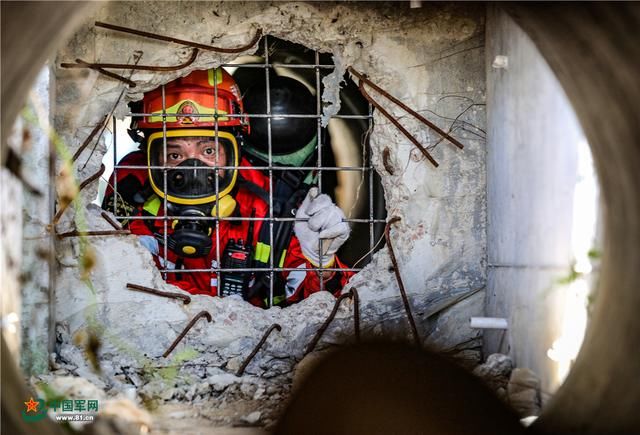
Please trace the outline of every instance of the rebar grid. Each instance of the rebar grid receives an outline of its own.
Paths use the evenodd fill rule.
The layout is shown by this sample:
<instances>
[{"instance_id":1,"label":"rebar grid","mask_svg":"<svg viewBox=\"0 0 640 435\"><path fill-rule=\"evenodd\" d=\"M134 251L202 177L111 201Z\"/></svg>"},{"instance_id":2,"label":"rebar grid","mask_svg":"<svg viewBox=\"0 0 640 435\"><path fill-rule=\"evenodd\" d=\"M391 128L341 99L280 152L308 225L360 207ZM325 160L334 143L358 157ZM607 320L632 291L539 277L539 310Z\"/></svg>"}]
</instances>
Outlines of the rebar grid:
<instances>
[{"instance_id":1,"label":"rebar grid","mask_svg":"<svg viewBox=\"0 0 640 435\"><path fill-rule=\"evenodd\" d=\"M320 64L320 52L314 51L314 64L292 65L269 62L269 36L263 36L264 62L259 64L240 65L236 64L225 64L221 66L240 68L263 68L265 72L266 94L266 114L234 114L218 113L218 81L214 79L214 114L189 114L190 117L206 117L214 119L216 155L219 155L219 118L261 118L267 120L267 166L241 166L240 160L238 165L214 165L204 168L193 169L212 171L217 175L218 171L235 170L239 171L256 170L268 172L268 193L269 211L266 217L246 217L236 216L220 217L218 200L215 204L215 216L199 217L169 216L167 209L167 199L163 198L163 216L118 216L117 211L118 196L117 183L117 171L125 169L141 169L141 166L119 165L117 161L117 151L114 133L114 214L120 218L130 220L163 220L163 245L160 255L163 268L159 268L166 280L168 273L214 273L219 276L220 272L266 272L270 273L269 298L269 306L273 305L275 273L303 271L318 273L320 290L324 289L326 279L321 272L358 272L363 268L341 267L321 267L323 260L323 240L319 241L318 251L320 262L320 267L295 268L275 267L274 248L269 251L269 267L234 268L230 269L221 267L220 224L225 221L235 222L248 221L268 222L270 247L274 244L274 222L308 221L308 219L298 219L294 217L277 217L273 215L273 178L274 172L291 170L316 171L318 188L321 194L323 189L322 175L323 171L352 171L362 173L363 180L368 172L368 218L345 218L343 222L369 225L369 250L365 257L371 260L374 248L374 224L384 223L386 219L376 219L374 211L374 174L368 137L364 140L361 166L323 166L321 75L321 70L335 69L335 65ZM215 250L217 261L212 264L210 268L200 269L168 269L168 230L169 222L176 219L185 220L215 221ZM278 166L273 163L272 123L273 118L317 118L317 159L316 166ZM269 86L271 69L278 66L302 69L313 69L315 73L316 111L315 115L301 114L271 114L271 91ZM165 85L162 85L162 144L163 154L167 156L167 117L181 116L185 114L167 112L166 105ZM358 120L367 120L367 132L371 131L373 120L373 107L369 102L367 115L332 115L331 119ZM163 171L163 190L167 192L167 171L174 167L164 166L146 166L142 169L157 169ZM219 176L215 176L215 196L220 197ZM159 114L133 113L128 116L143 117Z\"/></svg>"},{"instance_id":2,"label":"rebar grid","mask_svg":"<svg viewBox=\"0 0 640 435\"><path fill-rule=\"evenodd\" d=\"M268 172L269 187L268 191L269 199L269 240L271 248L269 251L269 272L270 276L269 283L269 307L273 306L273 294L275 277L273 269L274 264L273 233L273 169L269 169ZM268 159L268 166L273 167L272 154L272 128L271 105L270 78L270 69L265 67L266 100L267 116ZM264 37L264 57L265 63L269 63L269 51L268 36Z\"/></svg>"}]
</instances>

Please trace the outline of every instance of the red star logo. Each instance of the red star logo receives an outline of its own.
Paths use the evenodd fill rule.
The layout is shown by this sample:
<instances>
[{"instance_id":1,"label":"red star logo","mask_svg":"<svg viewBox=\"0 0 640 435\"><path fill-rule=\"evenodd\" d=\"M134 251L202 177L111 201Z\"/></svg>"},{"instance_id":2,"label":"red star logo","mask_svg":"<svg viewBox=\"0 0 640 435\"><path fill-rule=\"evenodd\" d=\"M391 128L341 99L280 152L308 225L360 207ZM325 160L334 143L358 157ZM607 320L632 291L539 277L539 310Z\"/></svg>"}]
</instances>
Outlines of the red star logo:
<instances>
[{"instance_id":1,"label":"red star logo","mask_svg":"<svg viewBox=\"0 0 640 435\"><path fill-rule=\"evenodd\" d=\"M36 401L31 397L29 401L27 402L23 402L26 406L27 407L26 412L31 412L29 411L38 412L37 407L39 403L39 402Z\"/></svg>"}]
</instances>

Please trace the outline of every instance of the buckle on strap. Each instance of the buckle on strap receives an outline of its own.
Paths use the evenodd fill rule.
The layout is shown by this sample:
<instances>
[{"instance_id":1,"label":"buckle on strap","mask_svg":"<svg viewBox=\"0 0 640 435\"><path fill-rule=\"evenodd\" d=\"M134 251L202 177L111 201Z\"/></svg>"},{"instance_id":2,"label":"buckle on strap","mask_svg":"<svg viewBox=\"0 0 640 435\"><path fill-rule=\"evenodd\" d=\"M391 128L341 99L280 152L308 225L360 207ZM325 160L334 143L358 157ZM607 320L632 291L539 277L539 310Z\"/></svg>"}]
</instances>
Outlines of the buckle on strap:
<instances>
[{"instance_id":1,"label":"buckle on strap","mask_svg":"<svg viewBox=\"0 0 640 435\"><path fill-rule=\"evenodd\" d=\"M279 178L285 183L293 190L297 190L302 184L307 175L304 171L300 170L282 170Z\"/></svg>"}]
</instances>

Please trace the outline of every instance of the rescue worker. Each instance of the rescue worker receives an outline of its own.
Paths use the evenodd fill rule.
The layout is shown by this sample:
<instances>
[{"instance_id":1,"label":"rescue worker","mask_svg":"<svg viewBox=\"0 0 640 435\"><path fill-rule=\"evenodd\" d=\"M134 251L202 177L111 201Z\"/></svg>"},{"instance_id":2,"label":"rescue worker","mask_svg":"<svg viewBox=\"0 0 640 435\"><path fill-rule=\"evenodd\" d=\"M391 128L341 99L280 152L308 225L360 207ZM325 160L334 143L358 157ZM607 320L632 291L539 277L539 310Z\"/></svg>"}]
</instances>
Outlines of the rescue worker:
<instances>
[{"instance_id":1,"label":"rescue worker","mask_svg":"<svg viewBox=\"0 0 640 435\"><path fill-rule=\"evenodd\" d=\"M238 88L231 76L222 69L193 72L166 85L164 93L159 89L146 93L142 101L132 106L132 111L151 115L133 118L130 135L141 144L140 149L125 156L118 164L127 168L118 169L112 176L103 201L103 208L116 213L152 254L158 268L174 271L166 274L167 281L190 293L224 297L238 294L256 306L269 307L273 285L273 305L285 305L297 302L322 288L338 296L352 273L344 271L308 271L307 268L347 268L335 254L348 237L350 230L343 213L328 197L298 178L292 190L282 187L284 182L269 180L268 173L255 169L241 153L249 127ZM297 222L274 222L272 227L260 218L290 216L294 214ZM258 267L262 268L271 266L294 271L257 272L244 270ZM162 100L167 108L163 127ZM269 198L270 183L275 193ZM219 275L212 269L224 268ZM270 214L269 201L275 205Z\"/></svg>"}]
</instances>

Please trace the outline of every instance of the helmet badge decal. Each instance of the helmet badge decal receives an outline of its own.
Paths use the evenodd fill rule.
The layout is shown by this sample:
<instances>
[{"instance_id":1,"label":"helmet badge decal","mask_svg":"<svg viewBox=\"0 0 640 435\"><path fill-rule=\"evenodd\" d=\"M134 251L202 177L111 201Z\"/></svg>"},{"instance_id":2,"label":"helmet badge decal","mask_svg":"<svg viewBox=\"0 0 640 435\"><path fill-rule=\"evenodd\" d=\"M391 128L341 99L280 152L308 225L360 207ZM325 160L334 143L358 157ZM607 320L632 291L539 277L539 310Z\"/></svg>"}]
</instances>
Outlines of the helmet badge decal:
<instances>
[{"instance_id":1,"label":"helmet badge decal","mask_svg":"<svg viewBox=\"0 0 640 435\"><path fill-rule=\"evenodd\" d=\"M189 116L187 115L199 114L197 107L191 101L187 100L180 104L177 111L176 119L178 123L185 124L192 124L196 121L193 116Z\"/></svg>"}]
</instances>

